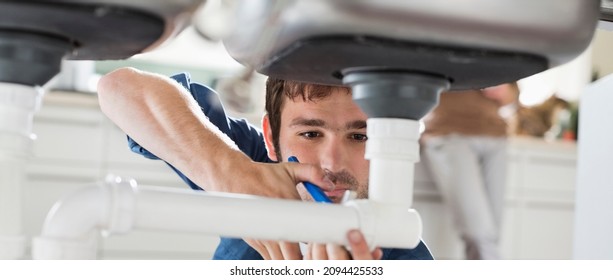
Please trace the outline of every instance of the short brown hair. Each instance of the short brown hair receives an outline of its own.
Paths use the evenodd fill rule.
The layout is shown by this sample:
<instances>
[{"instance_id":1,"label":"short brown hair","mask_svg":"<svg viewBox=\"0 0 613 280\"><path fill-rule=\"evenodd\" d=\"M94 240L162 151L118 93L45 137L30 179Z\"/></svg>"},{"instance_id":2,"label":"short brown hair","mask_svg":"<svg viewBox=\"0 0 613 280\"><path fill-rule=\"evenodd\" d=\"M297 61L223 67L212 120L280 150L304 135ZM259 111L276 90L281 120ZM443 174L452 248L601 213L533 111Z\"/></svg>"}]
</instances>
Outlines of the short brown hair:
<instances>
[{"instance_id":1,"label":"short brown hair","mask_svg":"<svg viewBox=\"0 0 613 280\"><path fill-rule=\"evenodd\" d=\"M281 162L279 139L281 123L281 114L285 99L287 98L293 100L299 97L304 101L313 101L328 97L334 89L340 89L350 94L351 90L347 87L323 85L280 79L269 77L266 83L266 94L265 109L269 119L273 145L277 155L277 159Z\"/></svg>"}]
</instances>

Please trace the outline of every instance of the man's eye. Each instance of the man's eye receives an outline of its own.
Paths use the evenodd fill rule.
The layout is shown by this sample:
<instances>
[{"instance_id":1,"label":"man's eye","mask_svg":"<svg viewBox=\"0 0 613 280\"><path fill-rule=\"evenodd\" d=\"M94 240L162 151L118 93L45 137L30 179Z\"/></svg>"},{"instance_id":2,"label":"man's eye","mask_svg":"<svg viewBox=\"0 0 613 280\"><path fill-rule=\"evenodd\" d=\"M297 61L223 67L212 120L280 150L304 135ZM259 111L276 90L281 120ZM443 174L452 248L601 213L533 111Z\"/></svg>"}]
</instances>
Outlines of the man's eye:
<instances>
[{"instance_id":1,"label":"man's eye","mask_svg":"<svg viewBox=\"0 0 613 280\"><path fill-rule=\"evenodd\" d=\"M306 138L315 138L320 136L320 133L318 132L311 131L307 132L301 133L302 136Z\"/></svg>"},{"instance_id":2,"label":"man's eye","mask_svg":"<svg viewBox=\"0 0 613 280\"><path fill-rule=\"evenodd\" d=\"M368 140L368 139L367 135L363 134L352 134L351 136L352 140L359 141L364 141Z\"/></svg>"}]
</instances>

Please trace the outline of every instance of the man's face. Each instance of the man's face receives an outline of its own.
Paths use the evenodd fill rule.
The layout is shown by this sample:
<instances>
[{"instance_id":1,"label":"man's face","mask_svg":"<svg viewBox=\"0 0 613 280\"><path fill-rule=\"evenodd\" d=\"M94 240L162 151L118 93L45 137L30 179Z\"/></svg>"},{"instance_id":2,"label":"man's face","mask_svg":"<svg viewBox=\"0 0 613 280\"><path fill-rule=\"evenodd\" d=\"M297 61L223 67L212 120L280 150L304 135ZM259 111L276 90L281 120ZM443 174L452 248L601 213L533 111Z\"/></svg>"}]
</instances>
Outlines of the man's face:
<instances>
[{"instance_id":1,"label":"man's face","mask_svg":"<svg viewBox=\"0 0 613 280\"><path fill-rule=\"evenodd\" d=\"M284 158L276 160L286 162L289 156L296 156L300 162L318 165L329 173L329 177L336 185L335 191L325 193L336 203L340 202L346 189L357 192L359 198L366 198L368 190L369 163L364 157L366 138L366 122L367 116L352 100L351 95L335 88L330 96L312 101L303 101L301 97L294 100L286 99L281 114L281 123L279 139L280 155ZM305 200L312 200L311 196L303 188L299 190L301 197Z\"/></svg>"}]
</instances>

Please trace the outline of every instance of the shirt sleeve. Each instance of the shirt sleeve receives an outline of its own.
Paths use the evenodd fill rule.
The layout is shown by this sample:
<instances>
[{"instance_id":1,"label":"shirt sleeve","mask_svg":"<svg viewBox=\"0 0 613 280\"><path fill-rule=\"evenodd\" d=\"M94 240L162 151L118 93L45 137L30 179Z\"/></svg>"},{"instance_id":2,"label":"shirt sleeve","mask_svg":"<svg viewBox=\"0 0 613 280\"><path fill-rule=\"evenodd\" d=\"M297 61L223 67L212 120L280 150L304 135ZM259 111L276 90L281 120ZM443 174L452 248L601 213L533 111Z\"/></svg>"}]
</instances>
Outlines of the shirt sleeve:
<instances>
[{"instance_id":1,"label":"shirt sleeve","mask_svg":"<svg viewBox=\"0 0 613 280\"><path fill-rule=\"evenodd\" d=\"M383 248L383 254L382 259L385 260L434 260L432 255L426 244L421 240L417 247L410 249L388 248Z\"/></svg>"},{"instance_id":2,"label":"shirt sleeve","mask_svg":"<svg viewBox=\"0 0 613 280\"><path fill-rule=\"evenodd\" d=\"M189 90L192 96L197 102L204 113L212 124L216 126L233 141L237 145L239 149L253 160L259 162L272 162L268 157L261 130L253 126L243 119L235 119L227 116L217 93L208 87L197 83L191 83L188 73L182 73L171 77L176 81ZM151 159L159 159L159 158L138 144L138 143L128 136L128 145L132 151L145 157ZM190 180L182 173L170 164L169 165L192 189L201 190L203 189Z\"/></svg>"}]
</instances>

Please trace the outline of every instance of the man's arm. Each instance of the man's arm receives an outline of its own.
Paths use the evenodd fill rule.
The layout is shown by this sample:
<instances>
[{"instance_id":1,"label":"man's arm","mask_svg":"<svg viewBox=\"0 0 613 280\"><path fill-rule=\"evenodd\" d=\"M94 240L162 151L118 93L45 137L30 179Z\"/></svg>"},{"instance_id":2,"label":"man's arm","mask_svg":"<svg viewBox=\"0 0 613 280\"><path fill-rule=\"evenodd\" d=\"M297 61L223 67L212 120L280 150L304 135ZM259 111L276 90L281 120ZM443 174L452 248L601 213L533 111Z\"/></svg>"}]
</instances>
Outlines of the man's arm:
<instances>
[{"instance_id":1,"label":"man's arm","mask_svg":"<svg viewBox=\"0 0 613 280\"><path fill-rule=\"evenodd\" d=\"M217 191L252 194L264 196L299 199L295 186L297 182L307 180L315 181L325 188L332 188L331 183L325 180L325 174L321 169L312 165L284 164L263 164L254 162L237 149L233 142L208 120L188 91L172 79L159 75L143 72L130 68L123 68L103 76L98 85L99 103L103 112L127 134L148 150L178 169L194 182L208 191Z\"/></svg>"}]
</instances>

